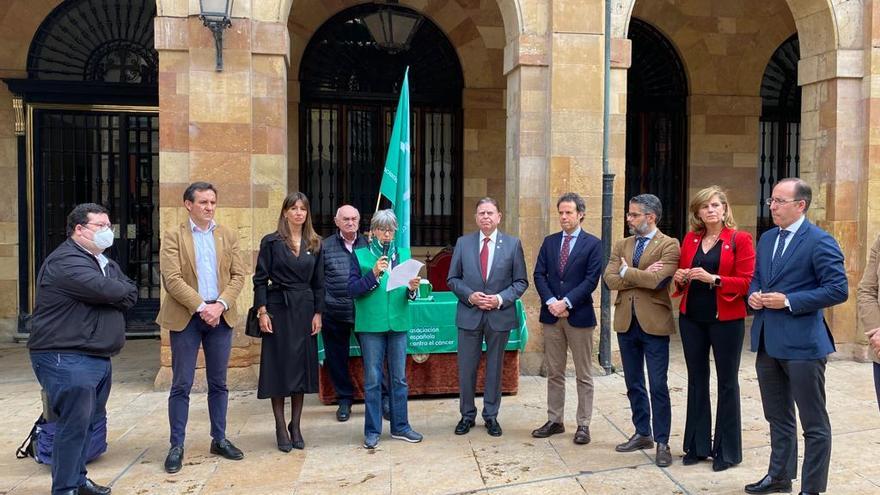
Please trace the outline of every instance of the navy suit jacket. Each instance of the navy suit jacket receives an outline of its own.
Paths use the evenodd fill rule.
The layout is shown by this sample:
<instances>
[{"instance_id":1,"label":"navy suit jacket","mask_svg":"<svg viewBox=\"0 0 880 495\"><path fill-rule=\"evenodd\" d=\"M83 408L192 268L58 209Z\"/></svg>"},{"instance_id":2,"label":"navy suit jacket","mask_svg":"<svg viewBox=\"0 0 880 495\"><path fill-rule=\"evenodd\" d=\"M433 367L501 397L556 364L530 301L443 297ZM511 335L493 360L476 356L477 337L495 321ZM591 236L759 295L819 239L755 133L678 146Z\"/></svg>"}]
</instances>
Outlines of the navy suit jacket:
<instances>
[{"instance_id":1,"label":"navy suit jacket","mask_svg":"<svg viewBox=\"0 0 880 495\"><path fill-rule=\"evenodd\" d=\"M539 319L540 323L553 324L559 320L549 312L546 301L554 297L559 301L567 297L573 307L569 311L568 322L575 327L596 327L596 319L593 304L592 295L598 284L603 262L601 242L598 238L581 230L567 261L564 271L560 273L558 267L562 241L562 232L550 235L545 238L538 254L534 272L534 282L541 300L541 307Z\"/></svg>"},{"instance_id":2,"label":"navy suit jacket","mask_svg":"<svg viewBox=\"0 0 880 495\"><path fill-rule=\"evenodd\" d=\"M791 240L782 257L781 264L771 278L770 271L775 242L779 233L779 228L770 229L761 236L758 243L755 273L749 289L749 294L759 291L766 292L778 292L786 295L790 303L790 308L776 309L763 309L755 312L751 333L751 350L756 353L763 333L765 349L769 356L779 359L820 359L835 351L834 341L823 315L823 309L846 301L848 297L848 285L844 267L844 257L835 239L826 232L805 219L803 223Z\"/></svg>"}]
</instances>

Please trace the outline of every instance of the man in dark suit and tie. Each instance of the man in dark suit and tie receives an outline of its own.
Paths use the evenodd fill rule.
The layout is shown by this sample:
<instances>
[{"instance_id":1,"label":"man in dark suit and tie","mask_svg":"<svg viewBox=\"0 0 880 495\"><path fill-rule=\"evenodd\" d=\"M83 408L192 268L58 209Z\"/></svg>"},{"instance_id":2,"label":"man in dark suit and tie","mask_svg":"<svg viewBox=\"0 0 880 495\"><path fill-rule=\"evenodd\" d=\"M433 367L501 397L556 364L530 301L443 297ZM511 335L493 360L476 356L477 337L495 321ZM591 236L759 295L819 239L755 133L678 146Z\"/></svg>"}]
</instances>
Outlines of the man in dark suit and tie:
<instances>
[{"instance_id":1,"label":"man in dark suit and tie","mask_svg":"<svg viewBox=\"0 0 880 495\"><path fill-rule=\"evenodd\" d=\"M457 435L466 434L475 423L476 409L474 401L477 371L481 356L482 343L485 338L487 348L483 409L482 416L490 436L501 436L502 430L497 420L501 397L501 380L504 350L511 330L520 324L516 310L516 302L529 286L521 241L517 238L501 233L497 228L502 216L495 199L485 197L478 201L475 219L480 231L460 237L457 241L446 283L459 299L456 316L458 331L458 350L457 354L461 419L454 430Z\"/></svg>"},{"instance_id":2,"label":"man in dark suit and tie","mask_svg":"<svg viewBox=\"0 0 880 495\"><path fill-rule=\"evenodd\" d=\"M548 422L532 432L532 437L543 438L564 432L565 374L569 347L575 367L577 383L577 403L575 444L588 444L591 440L589 427L592 413L593 395L593 382L590 363L593 353L593 331L596 325L592 296L601 274L603 258L601 243L598 238L585 232L581 227L585 212L585 202L578 194L570 192L558 198L557 208L562 231L545 238L538 255L534 272L534 282L542 303L539 320L543 325L545 362L547 369Z\"/></svg>"},{"instance_id":3,"label":"man in dark suit and tie","mask_svg":"<svg viewBox=\"0 0 880 495\"><path fill-rule=\"evenodd\" d=\"M653 448L656 439L655 464L661 467L670 466L672 459L668 443L671 424L671 406L667 383L670 337L675 327L668 284L677 268L681 250L677 240L662 233L656 225L662 215L662 205L658 197L651 194L640 194L631 199L626 217L631 235L614 244L603 278L609 288L617 291L613 329L617 333L627 392L631 407L633 424L636 430L629 440L616 446L618 453ZM644 370L647 366L650 388L650 404L646 388Z\"/></svg>"},{"instance_id":4,"label":"man in dark suit and tie","mask_svg":"<svg viewBox=\"0 0 880 495\"><path fill-rule=\"evenodd\" d=\"M756 367L765 417L769 423L771 436L771 456L767 475L759 481L745 486L745 491L752 494L789 492L797 471L796 404L804 432L805 449L801 475L801 493L820 493L826 490L831 450L831 429L826 407L825 376L826 356L835 350L832 336L823 316L823 309L846 301L848 293L843 254L833 237L807 220L804 215L811 203L811 187L801 179L787 178L778 182L767 202L777 228L765 232L758 242L755 274L750 287L748 303L755 312L751 333L751 351L757 352Z\"/></svg>"}]
</instances>

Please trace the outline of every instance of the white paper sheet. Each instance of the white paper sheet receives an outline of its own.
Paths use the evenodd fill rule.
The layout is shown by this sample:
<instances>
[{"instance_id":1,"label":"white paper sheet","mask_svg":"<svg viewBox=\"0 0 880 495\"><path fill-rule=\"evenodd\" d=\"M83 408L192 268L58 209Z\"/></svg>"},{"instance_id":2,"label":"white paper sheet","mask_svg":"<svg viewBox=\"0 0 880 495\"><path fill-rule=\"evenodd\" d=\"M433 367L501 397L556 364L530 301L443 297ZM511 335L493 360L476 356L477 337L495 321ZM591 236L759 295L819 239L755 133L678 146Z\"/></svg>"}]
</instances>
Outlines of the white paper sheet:
<instances>
[{"instance_id":1,"label":"white paper sheet","mask_svg":"<svg viewBox=\"0 0 880 495\"><path fill-rule=\"evenodd\" d=\"M387 291L390 291L400 287L408 286L410 280L418 276L419 273L424 264L414 259L409 259L394 267L389 274L389 278L386 285Z\"/></svg>"}]
</instances>

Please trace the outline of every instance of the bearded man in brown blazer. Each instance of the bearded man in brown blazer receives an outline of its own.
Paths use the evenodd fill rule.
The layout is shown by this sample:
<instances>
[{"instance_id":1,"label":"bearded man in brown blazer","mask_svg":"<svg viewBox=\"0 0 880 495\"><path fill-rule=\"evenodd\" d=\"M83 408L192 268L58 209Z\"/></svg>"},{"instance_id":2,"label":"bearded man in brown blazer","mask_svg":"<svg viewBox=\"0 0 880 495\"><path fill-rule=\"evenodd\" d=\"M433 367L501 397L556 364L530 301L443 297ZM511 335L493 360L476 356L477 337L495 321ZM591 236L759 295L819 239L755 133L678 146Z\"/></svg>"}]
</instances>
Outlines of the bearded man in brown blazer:
<instances>
[{"instance_id":1,"label":"bearded man in brown blazer","mask_svg":"<svg viewBox=\"0 0 880 495\"><path fill-rule=\"evenodd\" d=\"M208 392L208 404L212 439L210 452L232 460L242 459L245 455L225 437L228 391L226 385L227 368L231 350L232 329L239 317L235 302L245 282L246 271L239 253L237 233L214 222L217 199L216 189L209 183L195 182L186 189L182 199L190 217L177 228L165 233L161 241L160 268L166 293L156 323L170 331L173 379L168 404L171 447L165 461L165 470L170 473L177 473L182 468L185 434L189 408L189 394L193 383L199 347L203 348Z\"/></svg>"},{"instance_id":2,"label":"bearded man in brown blazer","mask_svg":"<svg viewBox=\"0 0 880 495\"><path fill-rule=\"evenodd\" d=\"M661 233L655 225L663 213L660 199L650 194L641 194L630 199L627 220L631 236L615 243L603 278L609 289L618 290L615 304L614 330L618 333L618 340L633 421L636 431L630 439L615 448L619 453L652 448L656 438L657 444L655 462L660 467L670 466L672 459L668 444L671 421L671 407L667 384L667 375L669 360L669 337L674 331L673 311L668 285L678 266L680 250L678 241ZM644 368L647 364L650 387L650 407L645 385Z\"/></svg>"}]
</instances>

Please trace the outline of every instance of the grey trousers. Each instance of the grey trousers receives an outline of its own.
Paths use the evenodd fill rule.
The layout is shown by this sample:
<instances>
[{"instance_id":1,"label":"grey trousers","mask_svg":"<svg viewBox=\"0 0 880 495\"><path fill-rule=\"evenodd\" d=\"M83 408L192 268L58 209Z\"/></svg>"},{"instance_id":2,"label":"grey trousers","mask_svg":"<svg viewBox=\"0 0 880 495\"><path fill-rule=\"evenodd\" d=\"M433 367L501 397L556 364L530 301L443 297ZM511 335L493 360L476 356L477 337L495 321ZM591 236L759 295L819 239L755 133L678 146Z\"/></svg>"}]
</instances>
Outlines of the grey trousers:
<instances>
[{"instance_id":1,"label":"grey trousers","mask_svg":"<svg viewBox=\"0 0 880 495\"><path fill-rule=\"evenodd\" d=\"M484 389L482 417L486 420L496 418L499 412L501 397L501 381L503 365L504 350L509 338L510 331L493 331L482 326L474 330L458 329L458 352L457 357L460 403L460 413L463 418L474 420L477 412L474 400L476 391L477 373L482 352L482 343L485 336L487 348L486 353L485 385Z\"/></svg>"}]
</instances>

